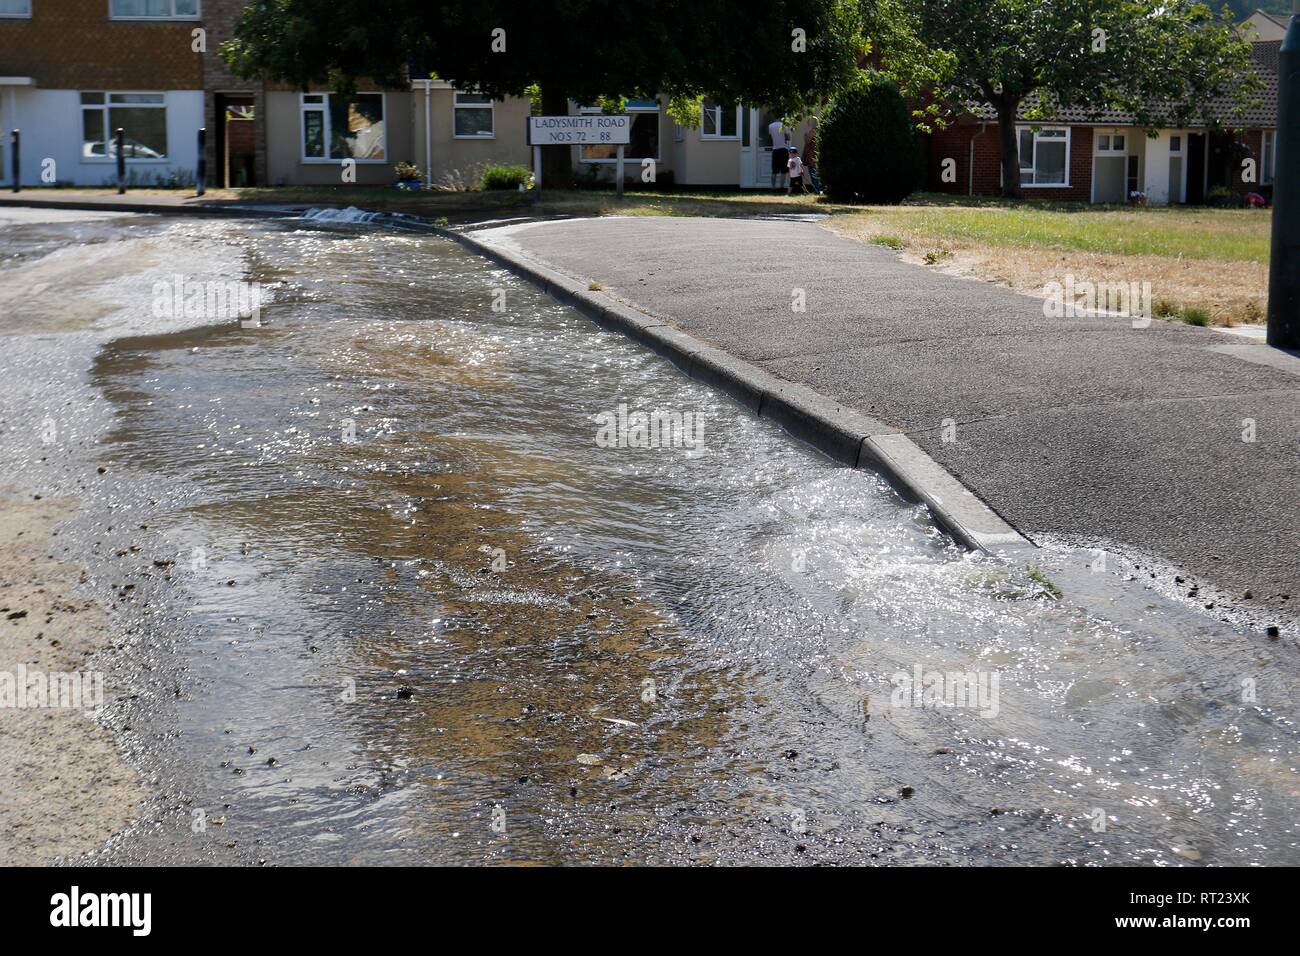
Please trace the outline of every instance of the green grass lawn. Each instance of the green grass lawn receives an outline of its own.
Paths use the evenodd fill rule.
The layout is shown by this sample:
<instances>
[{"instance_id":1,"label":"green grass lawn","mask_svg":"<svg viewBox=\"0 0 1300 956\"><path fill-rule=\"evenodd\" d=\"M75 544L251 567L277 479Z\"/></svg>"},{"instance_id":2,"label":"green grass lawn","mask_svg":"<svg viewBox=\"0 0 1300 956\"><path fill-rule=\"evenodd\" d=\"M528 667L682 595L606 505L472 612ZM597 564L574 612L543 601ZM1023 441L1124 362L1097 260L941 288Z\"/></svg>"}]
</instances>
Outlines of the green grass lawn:
<instances>
[{"instance_id":1,"label":"green grass lawn","mask_svg":"<svg viewBox=\"0 0 1300 956\"><path fill-rule=\"evenodd\" d=\"M1271 211L1259 210L1148 207L1042 206L1028 203L1010 204L992 201L976 205L939 205L938 198L892 207L873 207L853 214L873 220L885 235L899 235L1003 247L1052 248L1120 256L1143 255L1177 258L1267 263L1270 245Z\"/></svg>"},{"instance_id":2,"label":"green grass lawn","mask_svg":"<svg viewBox=\"0 0 1300 956\"><path fill-rule=\"evenodd\" d=\"M892 248L925 264L1004 284L1028 294L1040 294L1046 281L1062 281L1065 275L1092 282L1149 282L1158 314L1177 316L1192 324L1230 324L1260 322L1267 302L1267 268L1270 246L1271 214L1270 210L1109 206L1058 204L920 195L899 206L867 207L833 216L826 225L847 237Z\"/></svg>"}]
</instances>

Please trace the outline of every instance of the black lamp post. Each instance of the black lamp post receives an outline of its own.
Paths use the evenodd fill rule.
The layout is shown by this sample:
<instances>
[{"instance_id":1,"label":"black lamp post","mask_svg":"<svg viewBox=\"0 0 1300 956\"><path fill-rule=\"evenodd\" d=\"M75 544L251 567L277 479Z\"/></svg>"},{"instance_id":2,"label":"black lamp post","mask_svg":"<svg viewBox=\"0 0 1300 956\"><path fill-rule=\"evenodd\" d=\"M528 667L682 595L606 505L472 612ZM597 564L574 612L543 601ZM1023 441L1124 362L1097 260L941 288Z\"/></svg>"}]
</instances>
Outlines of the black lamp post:
<instances>
[{"instance_id":1,"label":"black lamp post","mask_svg":"<svg viewBox=\"0 0 1300 956\"><path fill-rule=\"evenodd\" d=\"M1293 14L1279 52L1279 87L1277 129L1275 136L1275 166L1271 253L1267 324L1267 343L1273 346L1290 349L1300 348L1300 0L1293 0Z\"/></svg>"},{"instance_id":2,"label":"black lamp post","mask_svg":"<svg viewBox=\"0 0 1300 956\"><path fill-rule=\"evenodd\" d=\"M117 188L118 194L124 194L126 190L126 160L123 128L116 128L115 133Z\"/></svg>"}]
</instances>

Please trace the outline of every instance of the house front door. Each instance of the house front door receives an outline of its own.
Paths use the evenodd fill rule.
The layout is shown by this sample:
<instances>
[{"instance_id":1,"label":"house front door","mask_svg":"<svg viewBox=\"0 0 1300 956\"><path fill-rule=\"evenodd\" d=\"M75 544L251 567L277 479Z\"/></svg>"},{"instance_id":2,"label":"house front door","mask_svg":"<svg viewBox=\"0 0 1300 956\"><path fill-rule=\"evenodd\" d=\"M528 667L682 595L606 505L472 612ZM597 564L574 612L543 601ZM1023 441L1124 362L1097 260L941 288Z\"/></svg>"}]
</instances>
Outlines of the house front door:
<instances>
[{"instance_id":1,"label":"house front door","mask_svg":"<svg viewBox=\"0 0 1300 956\"><path fill-rule=\"evenodd\" d=\"M756 181L757 163L756 157L757 149L755 130L757 119L757 109L742 105L740 112L740 126L739 135L740 139L738 185L742 188L754 188L758 185Z\"/></svg>"},{"instance_id":2,"label":"house front door","mask_svg":"<svg viewBox=\"0 0 1300 956\"><path fill-rule=\"evenodd\" d=\"M744 188L772 188L773 180L771 169L772 142L767 126L779 117L772 111L755 107L746 107L742 112L740 185Z\"/></svg>"}]
</instances>

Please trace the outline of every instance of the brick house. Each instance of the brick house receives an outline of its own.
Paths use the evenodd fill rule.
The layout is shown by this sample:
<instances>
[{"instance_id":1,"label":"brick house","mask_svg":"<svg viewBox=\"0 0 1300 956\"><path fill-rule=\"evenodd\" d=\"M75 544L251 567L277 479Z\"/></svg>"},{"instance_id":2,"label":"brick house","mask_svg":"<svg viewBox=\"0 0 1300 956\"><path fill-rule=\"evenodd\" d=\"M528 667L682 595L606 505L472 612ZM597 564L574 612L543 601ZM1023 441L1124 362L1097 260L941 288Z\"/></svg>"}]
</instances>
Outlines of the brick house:
<instances>
[{"instance_id":1,"label":"brick house","mask_svg":"<svg viewBox=\"0 0 1300 956\"><path fill-rule=\"evenodd\" d=\"M219 55L220 45L230 38L246 4L241 0L0 0L0 130L21 129L21 177L24 185L67 184L98 186L116 182L116 151L112 130L123 128L129 182L137 185L192 184L198 167L197 130L205 127L208 176L211 185L339 184L343 159L355 160L353 182L391 183L393 162L412 157L412 97L409 90L382 90L364 83L355 96L343 98L320 88L307 91L235 78ZM12 184L7 136L0 161L0 184Z\"/></svg>"},{"instance_id":2,"label":"brick house","mask_svg":"<svg viewBox=\"0 0 1300 956\"><path fill-rule=\"evenodd\" d=\"M21 176L24 184L36 185L53 181L100 186L115 179L114 128L124 128L128 175L139 184L182 181L192 177L197 164L196 129L203 124L202 57L196 50L193 32L199 25L199 0L0 0L0 130L21 129ZM7 135L0 181L13 182Z\"/></svg>"},{"instance_id":3,"label":"brick house","mask_svg":"<svg viewBox=\"0 0 1300 956\"><path fill-rule=\"evenodd\" d=\"M1257 103L1241 109L1227 99L1209 102L1197 120L1185 128L1156 130L1153 136L1136 124L1136 117L1114 110L1091 111L1080 108L1059 111L1049 118L1023 119L1018 125L1022 188L1026 198L1097 203L1125 203L1137 192L1153 204L1203 204L1217 186L1239 194L1257 192L1269 199L1274 173L1280 40L1252 42L1252 64L1262 84ZM1001 191L1000 139L995 110L980 104L954 118L950 125L929 137L926 179L928 189L954 194L995 195Z\"/></svg>"}]
</instances>

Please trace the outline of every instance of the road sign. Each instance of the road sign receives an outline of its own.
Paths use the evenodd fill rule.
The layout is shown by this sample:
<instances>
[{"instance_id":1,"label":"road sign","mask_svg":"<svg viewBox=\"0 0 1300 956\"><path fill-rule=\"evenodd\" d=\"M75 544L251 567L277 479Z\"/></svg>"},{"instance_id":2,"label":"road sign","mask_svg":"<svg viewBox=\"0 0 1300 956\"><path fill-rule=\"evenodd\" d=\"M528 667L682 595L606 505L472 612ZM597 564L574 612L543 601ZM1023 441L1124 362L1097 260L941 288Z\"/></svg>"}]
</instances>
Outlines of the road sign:
<instances>
[{"instance_id":1,"label":"road sign","mask_svg":"<svg viewBox=\"0 0 1300 956\"><path fill-rule=\"evenodd\" d=\"M529 116L528 141L530 146L581 145L630 145L632 117L628 115L585 114L574 116Z\"/></svg>"},{"instance_id":2,"label":"road sign","mask_svg":"<svg viewBox=\"0 0 1300 956\"><path fill-rule=\"evenodd\" d=\"M615 176L618 197L622 199L624 186L624 147L630 144L632 119L630 115L583 114L574 116L529 116L527 128L528 144L533 147L534 161L534 178L537 189L541 189L541 146L578 146L589 145L617 147Z\"/></svg>"}]
</instances>

